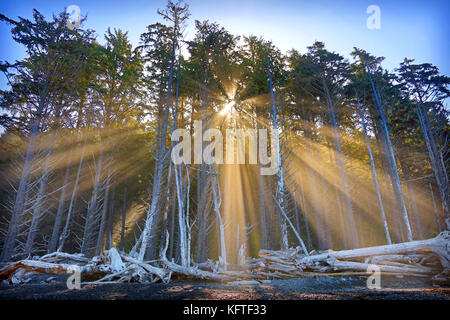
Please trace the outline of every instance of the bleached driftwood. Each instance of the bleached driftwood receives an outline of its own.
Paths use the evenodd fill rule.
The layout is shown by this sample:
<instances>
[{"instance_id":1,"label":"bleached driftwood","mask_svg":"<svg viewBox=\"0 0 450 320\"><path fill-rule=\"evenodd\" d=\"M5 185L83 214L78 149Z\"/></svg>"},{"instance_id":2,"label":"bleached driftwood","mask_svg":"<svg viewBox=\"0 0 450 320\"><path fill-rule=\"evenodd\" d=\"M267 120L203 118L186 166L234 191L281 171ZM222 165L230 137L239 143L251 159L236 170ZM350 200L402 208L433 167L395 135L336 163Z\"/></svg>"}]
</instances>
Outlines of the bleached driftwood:
<instances>
[{"instance_id":1,"label":"bleached driftwood","mask_svg":"<svg viewBox=\"0 0 450 320\"><path fill-rule=\"evenodd\" d=\"M74 271L74 265L66 263L54 263L63 260L75 261L80 269L81 276L91 279L95 279L102 278L109 274L119 273L125 269L126 267L116 249L113 248L109 250L106 250L103 255L94 257L93 259L89 259L81 255L70 254L58 252L43 256L38 260L23 260L16 263L0 273L0 279L11 279L15 272L21 269L27 272L35 272L43 274L50 274L54 275L63 274L72 274ZM80 263L84 263L84 265L80 265ZM55 261L53 262L46 262L48 261Z\"/></svg>"},{"instance_id":2,"label":"bleached driftwood","mask_svg":"<svg viewBox=\"0 0 450 320\"><path fill-rule=\"evenodd\" d=\"M434 238L430 239L407 242L389 245L378 246L348 250L336 251L337 252L331 251L325 253L303 257L297 262L298 265L302 265L306 267L314 265L314 262L324 261L330 258L334 258L340 260L345 260L366 257L388 255L415 253L421 251L431 251L438 255L442 265L445 268L450 268L450 231L444 231Z\"/></svg>"},{"instance_id":3,"label":"bleached driftwood","mask_svg":"<svg viewBox=\"0 0 450 320\"><path fill-rule=\"evenodd\" d=\"M80 254L71 254L60 252L55 252L42 256L39 260L41 261L55 263L62 261L71 261L83 263L88 263L92 260L80 253Z\"/></svg>"},{"instance_id":4,"label":"bleached driftwood","mask_svg":"<svg viewBox=\"0 0 450 320\"><path fill-rule=\"evenodd\" d=\"M426 274L432 274L433 270L430 268L419 266L412 266L404 264L404 265L393 266L389 265L380 264L376 266L378 266L381 272L398 273L403 273ZM364 263L349 261L341 261L331 258L326 261L329 266L335 271L337 270L342 271L363 271L361 272L367 271L372 264Z\"/></svg>"},{"instance_id":5,"label":"bleached driftwood","mask_svg":"<svg viewBox=\"0 0 450 320\"><path fill-rule=\"evenodd\" d=\"M133 264L137 265L143 268L144 270L157 276L162 280L165 280L167 276L167 272L166 272L161 268L155 267L147 263L141 262L136 259L123 255L122 254L122 258L126 261Z\"/></svg>"},{"instance_id":6,"label":"bleached driftwood","mask_svg":"<svg viewBox=\"0 0 450 320\"><path fill-rule=\"evenodd\" d=\"M119 272L125 269L126 267L121 258L121 257L116 248L112 248L109 250L105 250L104 255L100 256L105 258L106 262L105 265L108 265L111 272Z\"/></svg>"},{"instance_id":7,"label":"bleached driftwood","mask_svg":"<svg viewBox=\"0 0 450 320\"><path fill-rule=\"evenodd\" d=\"M35 272L43 274L61 275L62 274L73 274L73 265L58 263L60 264L46 262L35 260L22 260L0 272L0 280L6 279L10 280L16 271L22 269L26 272ZM81 275L91 278L100 277L106 274L104 271L96 269L93 265L86 265L80 267Z\"/></svg>"},{"instance_id":8,"label":"bleached driftwood","mask_svg":"<svg viewBox=\"0 0 450 320\"><path fill-rule=\"evenodd\" d=\"M95 282L103 282L115 279L116 282L129 282L133 281L144 282L155 282L154 275L166 283L167 279L167 274L163 269L152 266L149 264L141 262L135 259L119 253L116 248L112 248L109 250L105 250L103 255L94 258L91 260L103 269L107 274Z\"/></svg>"},{"instance_id":9,"label":"bleached driftwood","mask_svg":"<svg viewBox=\"0 0 450 320\"><path fill-rule=\"evenodd\" d=\"M24 275L31 272L55 275L72 273L74 263L80 268L81 276L100 282L128 282L135 281L143 283L151 283L157 281L169 282L173 273L185 278L226 282L243 279L248 280L278 279L309 276L318 274L343 275L353 274L357 275L368 274L369 265L377 265L383 273L390 274L433 276L442 283L448 280L450 262L450 233L446 231L431 239L389 245L338 251L331 250L306 256L301 247L278 251L270 250L260 250L258 258L250 258L243 264L238 266L228 265L228 271L223 271L219 263L210 260L196 266L183 266L167 259L168 237L166 237L165 245L160 254L160 259L148 262L142 262L124 253L119 253L115 247L105 251L100 256L96 256L91 259L79 254L70 254L59 252L53 253L43 256L37 260L23 260L7 265L5 269L0 272L0 280L7 279L14 283L23 283Z\"/></svg>"},{"instance_id":10,"label":"bleached driftwood","mask_svg":"<svg viewBox=\"0 0 450 320\"><path fill-rule=\"evenodd\" d=\"M377 265L382 272L393 274L432 275L448 268L450 253L450 245L449 232L447 231L432 239L382 246L339 251L330 250L308 256L301 254L300 248L281 251L261 250L259 256L263 261L258 260L253 262L257 269L258 274L264 274L269 277L275 275L283 277L299 276L313 272L325 273L348 272L366 273L370 265ZM264 264L263 268L258 266Z\"/></svg>"},{"instance_id":11,"label":"bleached driftwood","mask_svg":"<svg viewBox=\"0 0 450 320\"><path fill-rule=\"evenodd\" d=\"M309 255L305 245L302 239L298 233L296 229L293 225L289 218L286 214L284 210L277 199L273 194L272 197L277 206L282 214L282 215L286 221L287 221L298 240L301 245L304 252L307 257Z\"/></svg>"},{"instance_id":12,"label":"bleached driftwood","mask_svg":"<svg viewBox=\"0 0 450 320\"><path fill-rule=\"evenodd\" d=\"M172 272L199 279L219 281L231 281L236 279L229 276L217 273L201 270L197 268L188 266L186 267L177 264L168 260L166 256L166 252L168 247L168 232L166 231L165 245L161 252L160 257L160 261Z\"/></svg>"},{"instance_id":13,"label":"bleached driftwood","mask_svg":"<svg viewBox=\"0 0 450 320\"><path fill-rule=\"evenodd\" d=\"M163 259L162 262L168 269L174 273L183 275L187 276L191 278L206 280L221 281L219 282L226 281L231 281L236 279L225 274L216 273L202 270L194 267L184 267L175 263L171 262L166 259Z\"/></svg>"}]
</instances>

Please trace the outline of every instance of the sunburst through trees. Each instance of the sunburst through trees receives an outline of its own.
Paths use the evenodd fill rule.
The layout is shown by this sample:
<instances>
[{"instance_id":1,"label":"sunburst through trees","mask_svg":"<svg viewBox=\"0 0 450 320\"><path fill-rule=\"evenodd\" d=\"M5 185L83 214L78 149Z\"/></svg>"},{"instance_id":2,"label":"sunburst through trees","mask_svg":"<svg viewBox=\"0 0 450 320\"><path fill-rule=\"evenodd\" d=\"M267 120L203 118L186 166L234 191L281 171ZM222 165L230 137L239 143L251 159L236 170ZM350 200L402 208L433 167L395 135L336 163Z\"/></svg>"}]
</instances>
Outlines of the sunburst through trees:
<instances>
[{"instance_id":1,"label":"sunburst through trees","mask_svg":"<svg viewBox=\"0 0 450 320\"><path fill-rule=\"evenodd\" d=\"M382 59L355 47L350 61L338 53L328 51L324 43L316 42L303 54L296 50L283 53L271 42L255 36L236 37L213 21L195 21L196 33L192 40L185 39L184 32L190 14L187 4L169 2L165 9L158 11L164 22L151 24L143 31L139 45L134 49L125 31L108 28L103 45L95 39L91 30L66 28L67 14L60 14L47 21L37 10L31 19L13 20L1 15L0 20L10 25L13 38L26 48L26 58L14 63L1 63L1 70L8 76L10 88L1 92L1 106L6 112L2 117L1 202L1 261L9 261L56 251L98 255L105 249L116 247L140 261L158 259L163 249L168 259L184 267L216 260L223 270L240 264L263 249L286 249L299 246L306 254L314 249L348 249L430 238L450 227L448 211L448 113L444 106L450 80L430 64L417 64L407 58L394 73L381 68ZM195 149L205 150L214 139L203 136L209 129L217 129L224 137L227 130L267 130L274 134L264 147L256 139L257 163L250 163L251 136L245 138L244 164L205 162ZM173 163L171 153L176 144L170 137L180 128L189 133L182 139L192 139L191 163ZM261 151L268 156L275 156L278 166L274 174L262 175ZM203 137L196 141L196 131Z\"/></svg>"}]
</instances>

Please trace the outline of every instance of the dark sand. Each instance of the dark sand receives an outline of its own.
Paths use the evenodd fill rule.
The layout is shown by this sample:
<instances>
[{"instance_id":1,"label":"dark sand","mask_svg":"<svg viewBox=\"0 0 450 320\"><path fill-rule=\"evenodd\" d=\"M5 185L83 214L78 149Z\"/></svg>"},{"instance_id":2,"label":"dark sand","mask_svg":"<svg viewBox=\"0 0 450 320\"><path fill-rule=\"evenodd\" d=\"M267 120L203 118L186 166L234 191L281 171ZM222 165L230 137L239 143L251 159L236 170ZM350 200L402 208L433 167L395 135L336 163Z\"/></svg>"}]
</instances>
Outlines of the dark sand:
<instances>
[{"instance_id":1,"label":"dark sand","mask_svg":"<svg viewBox=\"0 0 450 320\"><path fill-rule=\"evenodd\" d=\"M204 299L251 300L257 299L270 300L285 299L296 300L352 300L356 299L395 300L450 300L450 288L434 286L428 278L412 277L404 278L381 276L381 290L369 290L366 285L366 277L337 277L327 276L300 278L285 280L273 280L267 283L251 284L225 284L212 282L186 281L180 282L175 279L169 284L156 283L152 284L125 283L121 284L113 283L98 284L82 283L80 290L69 290L66 285L64 276L53 277L49 280L50 276L46 275L35 276L28 284L12 285L4 283L0 284L0 300L34 299L41 300L113 300L117 299L136 300L161 300Z\"/></svg>"}]
</instances>

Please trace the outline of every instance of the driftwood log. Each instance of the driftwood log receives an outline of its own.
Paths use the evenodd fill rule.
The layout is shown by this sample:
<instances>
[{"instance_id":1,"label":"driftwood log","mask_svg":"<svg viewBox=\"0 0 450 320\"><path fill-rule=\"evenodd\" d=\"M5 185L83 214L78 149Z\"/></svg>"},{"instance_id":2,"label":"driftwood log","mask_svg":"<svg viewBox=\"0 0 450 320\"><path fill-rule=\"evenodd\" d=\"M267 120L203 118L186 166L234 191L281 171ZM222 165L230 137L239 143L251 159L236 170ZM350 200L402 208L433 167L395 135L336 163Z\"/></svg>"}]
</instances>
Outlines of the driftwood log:
<instances>
[{"instance_id":1,"label":"driftwood log","mask_svg":"<svg viewBox=\"0 0 450 320\"><path fill-rule=\"evenodd\" d=\"M81 254L71 254L59 252L48 254L33 260L23 260L7 265L0 273L0 280L8 280L14 283L20 283L20 278L30 272L53 275L69 274L73 273L73 265L78 266L82 277L97 282L111 281L118 282L135 282L150 283L158 281L167 282L171 280L172 275L182 278L227 282L238 280L251 280L278 279L309 276L318 274L341 275L353 274L358 275L368 274L368 268L374 265L378 267L381 272L391 274L414 275L431 277L440 283L448 283L450 272L450 231L444 231L436 237L431 239L357 249L337 251L330 250L323 252L305 254L303 248L299 247L282 251L266 250L260 250L259 257L247 259L245 263L238 266L227 265L227 272L221 268L219 263L210 260L205 263L192 266L182 266L166 258L167 240L158 260L149 262L141 261L114 248L105 251L99 256L88 258Z\"/></svg>"},{"instance_id":2,"label":"driftwood log","mask_svg":"<svg viewBox=\"0 0 450 320\"><path fill-rule=\"evenodd\" d=\"M443 267L446 268L450 268L450 231L441 232L437 237L431 239L407 242L395 244L348 250L338 251L337 252L329 251L325 253L304 257L297 262L302 265L309 266L315 262L319 261L323 261L330 258L340 259L345 260L357 258L401 254L409 254L417 252L434 252L439 258Z\"/></svg>"}]
</instances>

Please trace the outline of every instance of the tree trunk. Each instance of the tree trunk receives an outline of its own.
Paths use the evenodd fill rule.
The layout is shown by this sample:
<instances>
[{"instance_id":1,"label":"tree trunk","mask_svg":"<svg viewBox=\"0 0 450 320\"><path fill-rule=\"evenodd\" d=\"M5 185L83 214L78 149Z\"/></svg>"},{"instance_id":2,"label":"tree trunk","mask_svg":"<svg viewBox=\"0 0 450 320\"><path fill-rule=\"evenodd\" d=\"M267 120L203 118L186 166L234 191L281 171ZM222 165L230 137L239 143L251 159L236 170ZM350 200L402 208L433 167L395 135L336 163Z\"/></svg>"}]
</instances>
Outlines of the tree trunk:
<instances>
[{"instance_id":1,"label":"tree trunk","mask_svg":"<svg viewBox=\"0 0 450 320\"><path fill-rule=\"evenodd\" d=\"M337 175L337 173L336 173L332 175L333 182L332 182L334 186L333 188L337 206L338 217L341 231L341 234L342 238L340 238L343 248L347 249L348 245L347 234L345 230L345 221L343 213L342 203L340 193L338 188L338 184L336 179ZM327 147L328 147L330 163L335 163L334 168L338 167L337 166L336 160L334 156L335 154L332 149L330 144L329 144L327 140Z\"/></svg>"},{"instance_id":2,"label":"tree trunk","mask_svg":"<svg viewBox=\"0 0 450 320\"><path fill-rule=\"evenodd\" d=\"M347 209L347 219L349 230L351 237L352 246L355 248L359 247L358 237L350 194L348 183L348 179L345 166L342 150L339 134L337 121L335 107L332 101L330 93L328 87L324 78L322 78L322 82L329 111L331 124L333 132L334 145L336 152L335 151L336 162L337 162L340 180L343 190L343 192Z\"/></svg>"},{"instance_id":3,"label":"tree trunk","mask_svg":"<svg viewBox=\"0 0 450 320\"><path fill-rule=\"evenodd\" d=\"M96 218L98 207L98 196L100 185L100 180L102 169L104 156L103 151L101 151L97 162L96 174L94 179L94 183L91 198L88 205L87 212L85 220L84 232L82 241L81 252L86 255L89 255L92 248L91 247L96 227Z\"/></svg>"},{"instance_id":4,"label":"tree trunk","mask_svg":"<svg viewBox=\"0 0 450 320\"><path fill-rule=\"evenodd\" d=\"M42 209L46 196L45 195L49 174L50 161L52 152L52 147L49 148L51 149L47 152L42 175L39 182L39 188L35 199L33 205L33 212L31 224L29 228L26 242L24 251L25 255L31 255L33 250L34 241L38 231L39 224L41 220L43 214Z\"/></svg>"},{"instance_id":5,"label":"tree trunk","mask_svg":"<svg viewBox=\"0 0 450 320\"><path fill-rule=\"evenodd\" d=\"M105 249L108 250L112 248L113 246L113 227L114 213L115 205L114 207L115 201L115 189L113 188L111 192L109 211L107 222L106 241Z\"/></svg>"},{"instance_id":6,"label":"tree trunk","mask_svg":"<svg viewBox=\"0 0 450 320\"><path fill-rule=\"evenodd\" d=\"M159 219L160 210L159 205L160 201L162 180L164 165L165 161L167 132L169 117L169 112L171 101L172 87L173 73L175 57L175 43L172 44L172 58L170 66L169 78L166 104L162 126L159 128L160 132L158 132L159 142L156 158L156 162L154 172L154 177L151 202L150 206L147 212L147 216L143 232L141 246L139 250L138 259L139 261L143 261L148 249L152 237Z\"/></svg>"},{"instance_id":7,"label":"tree trunk","mask_svg":"<svg viewBox=\"0 0 450 320\"><path fill-rule=\"evenodd\" d=\"M219 255L219 264L222 270L226 270L227 266L227 252L225 238L225 228L223 220L220 211L220 207L222 202L220 190L220 185L219 180L218 173L216 169L216 164L214 163L213 165L209 165L210 170L210 174L211 187L213 195L214 209L219 226L220 247L219 250L220 254Z\"/></svg>"},{"instance_id":8,"label":"tree trunk","mask_svg":"<svg viewBox=\"0 0 450 320\"><path fill-rule=\"evenodd\" d=\"M441 232L442 230L440 219L439 211L438 210L435 199L433 190L432 185L433 184L429 183L430 192L433 204L436 220L438 232Z\"/></svg>"},{"instance_id":9,"label":"tree trunk","mask_svg":"<svg viewBox=\"0 0 450 320\"><path fill-rule=\"evenodd\" d=\"M321 213L319 209L320 200L319 199L318 180L317 176L312 166L312 162L306 165L308 166L308 183L310 190L310 206L314 214L316 241L316 245L318 249L325 249L324 238L324 230L322 220ZM306 154L310 156L311 162L315 154L311 147L311 142L310 133L306 134L305 132L306 144Z\"/></svg>"},{"instance_id":10,"label":"tree trunk","mask_svg":"<svg viewBox=\"0 0 450 320\"><path fill-rule=\"evenodd\" d=\"M72 193L65 224L59 240L58 252L61 252L63 249L65 241L68 236L70 222L74 204L77 194L78 185L82 167L84 158L86 141L86 137L83 144L82 151L78 167L77 173L72 191Z\"/></svg>"},{"instance_id":11,"label":"tree trunk","mask_svg":"<svg viewBox=\"0 0 450 320\"><path fill-rule=\"evenodd\" d=\"M104 243L105 231L108 218L108 208L109 194L110 186L111 174L111 170L109 167L105 183L106 184L105 188L105 192L103 200L102 210L102 214L101 216L99 232L98 233L96 246L95 255L99 255L102 251L104 246Z\"/></svg>"},{"instance_id":12,"label":"tree trunk","mask_svg":"<svg viewBox=\"0 0 450 320\"><path fill-rule=\"evenodd\" d=\"M416 235L418 239L423 239L423 237L421 225L420 218L418 210L414 191L413 187L413 183L410 181L411 177L409 170L406 163L402 162L401 161L402 168L406 181L405 180L407 194L410 205L410 210L413 212L414 216L415 227Z\"/></svg>"},{"instance_id":13,"label":"tree trunk","mask_svg":"<svg viewBox=\"0 0 450 320\"><path fill-rule=\"evenodd\" d=\"M176 203L173 203L171 207L170 220L170 231L169 235L170 241L168 257L168 259L172 259L174 254L175 236L175 223L176 225L175 218L175 214L177 207Z\"/></svg>"},{"instance_id":14,"label":"tree trunk","mask_svg":"<svg viewBox=\"0 0 450 320\"><path fill-rule=\"evenodd\" d=\"M123 251L124 251L125 232L126 224L126 217L127 199L127 188L125 185L124 190L123 198L122 215L121 234L120 246L120 250Z\"/></svg>"},{"instance_id":15,"label":"tree trunk","mask_svg":"<svg viewBox=\"0 0 450 320\"><path fill-rule=\"evenodd\" d=\"M281 213L288 223L293 231L299 242L305 255L308 256L309 256L308 250L307 250L305 245L302 239L290 220L279 203L277 199L273 196L274 201L278 207Z\"/></svg>"},{"instance_id":16,"label":"tree trunk","mask_svg":"<svg viewBox=\"0 0 450 320\"><path fill-rule=\"evenodd\" d=\"M36 141L39 134L39 129L46 100L45 98L48 92L49 88L48 85L41 96L41 98L37 112L36 111L37 116L33 123L29 142L25 158L18 189L17 188L16 197L11 218L9 222L7 233L5 237L1 255L0 256L0 262L9 261L14 254L16 249L16 239L23 215L26 193L31 175L34 157L35 157Z\"/></svg>"},{"instance_id":17,"label":"tree trunk","mask_svg":"<svg viewBox=\"0 0 450 320\"><path fill-rule=\"evenodd\" d=\"M274 138L275 145L275 149L277 156L277 160L278 170L276 174L277 183L275 197L279 202L281 208L286 211L285 208L285 192L286 192L284 183L283 164L281 160L281 155L279 135L279 130L277 118L277 110L274 93L273 87L271 70L269 57L267 57L267 64L269 79L269 87L272 100L272 126ZM288 249L289 245L288 240L288 232L285 218L280 212L280 234L281 250Z\"/></svg>"},{"instance_id":18,"label":"tree trunk","mask_svg":"<svg viewBox=\"0 0 450 320\"><path fill-rule=\"evenodd\" d=\"M209 187L214 188L210 184L210 182L207 178L207 167L202 159L194 159L194 163L200 163L198 172L197 173L197 212L199 224L199 227L197 235L197 264L206 261L207 257L207 235L208 215L206 211L210 194L209 191ZM207 76L204 66L202 69L202 76L201 99L202 103L201 108L201 121L202 125L201 129L202 135L207 130L206 115L206 111L208 99L207 94ZM204 142L202 138L201 143L201 153L203 152L204 146Z\"/></svg>"},{"instance_id":19,"label":"tree trunk","mask_svg":"<svg viewBox=\"0 0 450 320\"><path fill-rule=\"evenodd\" d=\"M51 239L49 243L48 249L48 253L56 251L60 234L59 234L62 222L62 219L64 211L64 206L66 199L66 194L70 169L70 167L67 160L65 174L58 204L58 207L53 228Z\"/></svg>"},{"instance_id":20,"label":"tree trunk","mask_svg":"<svg viewBox=\"0 0 450 320\"><path fill-rule=\"evenodd\" d=\"M361 107L358 94L355 89L356 98L362 125L364 133L365 140L369 155L370 162L372 175L377 196L382 221L385 233L386 239L388 244L392 244L392 243L389 231L388 224L385 213L382 199L381 195L377 176L376 169L369 138L368 137L366 124L362 108Z\"/></svg>"},{"instance_id":21,"label":"tree trunk","mask_svg":"<svg viewBox=\"0 0 450 320\"><path fill-rule=\"evenodd\" d=\"M333 243L331 235L330 224L329 210L328 203L329 199L327 195L327 187L325 183L325 181L324 174L322 168L321 166L319 179L320 181L320 192L322 197L321 201L322 205L323 223L324 239L327 240L323 242L325 242L328 249L332 249L333 247Z\"/></svg>"},{"instance_id":22,"label":"tree trunk","mask_svg":"<svg viewBox=\"0 0 450 320\"><path fill-rule=\"evenodd\" d=\"M406 206L404 199L401 185L396 161L388 127L387 125L387 121L384 115L383 109L372 77L370 69L367 63L364 60L371 84L379 114L382 122L382 127L386 143L388 150L387 154L390 161L393 183L393 188L398 200L400 208L400 213L403 224L406 230L406 237L408 241L412 241L413 239L407 211Z\"/></svg>"},{"instance_id":23,"label":"tree trunk","mask_svg":"<svg viewBox=\"0 0 450 320\"><path fill-rule=\"evenodd\" d=\"M423 130L426 143L433 168L435 175L443 206L444 215L445 223L447 230L450 230L450 218L448 204L448 197L449 185L447 171L443 159L441 151L437 148L431 128L426 110L423 110L422 104L422 100L420 105L419 103L417 109L419 117L420 122Z\"/></svg>"},{"instance_id":24,"label":"tree trunk","mask_svg":"<svg viewBox=\"0 0 450 320\"><path fill-rule=\"evenodd\" d=\"M401 215L397 214L400 210L401 206L401 199L398 193L395 192L394 184L395 180L394 176L396 174L391 163L391 160L388 154L388 149L381 119L377 119L378 127L379 127L377 139L378 144L380 151L382 154L381 160L382 162L385 179L385 194L387 194L388 202L391 214L391 219L393 222L393 229L395 233L396 241L401 243L404 239L402 237L402 220ZM389 180L385 178L389 176ZM392 188L392 191L387 189Z\"/></svg>"},{"instance_id":25,"label":"tree trunk","mask_svg":"<svg viewBox=\"0 0 450 320\"><path fill-rule=\"evenodd\" d=\"M307 247L310 251L312 247L312 243L310 229L308 215L307 204L304 191L304 183L302 175L304 171L300 174L299 179L300 186L301 192L301 206L306 233L307 239Z\"/></svg>"},{"instance_id":26,"label":"tree trunk","mask_svg":"<svg viewBox=\"0 0 450 320\"><path fill-rule=\"evenodd\" d=\"M295 226L296 230L299 235L301 234L301 229L300 216L300 212L298 204L299 203L298 200L297 190L294 190L292 197L294 202L294 206L295 222Z\"/></svg>"}]
</instances>

